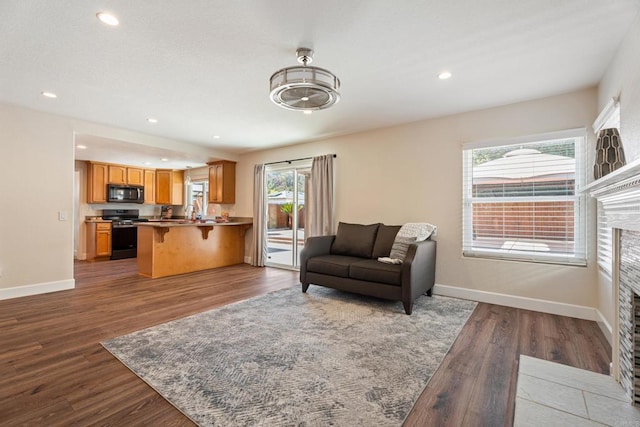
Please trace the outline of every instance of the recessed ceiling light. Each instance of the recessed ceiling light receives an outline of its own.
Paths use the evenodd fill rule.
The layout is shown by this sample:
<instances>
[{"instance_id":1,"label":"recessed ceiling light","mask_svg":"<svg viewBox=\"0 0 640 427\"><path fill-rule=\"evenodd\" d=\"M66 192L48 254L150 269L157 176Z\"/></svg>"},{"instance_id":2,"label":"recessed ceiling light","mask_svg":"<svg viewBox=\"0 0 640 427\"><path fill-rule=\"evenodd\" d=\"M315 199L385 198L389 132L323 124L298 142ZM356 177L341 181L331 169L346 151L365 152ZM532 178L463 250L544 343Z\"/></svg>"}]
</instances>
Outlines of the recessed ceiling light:
<instances>
[{"instance_id":1,"label":"recessed ceiling light","mask_svg":"<svg viewBox=\"0 0 640 427\"><path fill-rule=\"evenodd\" d=\"M303 114L308 115L312 114L313 112L313 110L303 110Z\"/></svg>"},{"instance_id":2,"label":"recessed ceiling light","mask_svg":"<svg viewBox=\"0 0 640 427\"><path fill-rule=\"evenodd\" d=\"M55 93L47 91L43 91L42 90L41 95L48 98L57 98L57 95Z\"/></svg>"},{"instance_id":3,"label":"recessed ceiling light","mask_svg":"<svg viewBox=\"0 0 640 427\"><path fill-rule=\"evenodd\" d=\"M220 139L220 135L215 135L214 134L213 139Z\"/></svg>"},{"instance_id":4,"label":"recessed ceiling light","mask_svg":"<svg viewBox=\"0 0 640 427\"><path fill-rule=\"evenodd\" d=\"M154 118L150 117L146 118L147 122L154 124L158 122L158 120Z\"/></svg>"},{"instance_id":5,"label":"recessed ceiling light","mask_svg":"<svg viewBox=\"0 0 640 427\"><path fill-rule=\"evenodd\" d=\"M438 76L439 79L444 80L449 79L452 75L451 73L447 71L442 71Z\"/></svg>"},{"instance_id":6,"label":"recessed ceiling light","mask_svg":"<svg viewBox=\"0 0 640 427\"><path fill-rule=\"evenodd\" d=\"M143 163L144 165L148 166L152 164L151 162L147 161Z\"/></svg>"},{"instance_id":7,"label":"recessed ceiling light","mask_svg":"<svg viewBox=\"0 0 640 427\"><path fill-rule=\"evenodd\" d=\"M81 149L85 149L88 147L85 145L77 145L76 148Z\"/></svg>"},{"instance_id":8,"label":"recessed ceiling light","mask_svg":"<svg viewBox=\"0 0 640 427\"><path fill-rule=\"evenodd\" d=\"M111 14L107 12L97 12L96 17L103 23L110 26L118 26L119 22L118 18Z\"/></svg>"},{"instance_id":9,"label":"recessed ceiling light","mask_svg":"<svg viewBox=\"0 0 640 427\"><path fill-rule=\"evenodd\" d=\"M166 158L161 158L161 161L166 162L169 160Z\"/></svg>"}]
</instances>

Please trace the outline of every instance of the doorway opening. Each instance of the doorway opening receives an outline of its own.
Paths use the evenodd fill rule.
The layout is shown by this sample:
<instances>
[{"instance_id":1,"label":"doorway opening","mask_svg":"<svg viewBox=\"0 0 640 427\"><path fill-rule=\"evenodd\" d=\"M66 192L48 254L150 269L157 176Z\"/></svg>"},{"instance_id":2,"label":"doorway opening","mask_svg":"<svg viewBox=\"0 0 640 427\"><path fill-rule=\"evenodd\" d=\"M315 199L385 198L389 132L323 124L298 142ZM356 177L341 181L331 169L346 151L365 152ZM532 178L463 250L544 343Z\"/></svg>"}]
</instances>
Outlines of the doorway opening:
<instances>
[{"instance_id":1,"label":"doorway opening","mask_svg":"<svg viewBox=\"0 0 640 427\"><path fill-rule=\"evenodd\" d=\"M275 267L294 269L300 268L299 255L304 245L305 235L305 198L306 188L311 170L311 160L294 164L267 166L265 179L266 209L268 219L266 224L267 232L267 258L264 265Z\"/></svg>"}]
</instances>

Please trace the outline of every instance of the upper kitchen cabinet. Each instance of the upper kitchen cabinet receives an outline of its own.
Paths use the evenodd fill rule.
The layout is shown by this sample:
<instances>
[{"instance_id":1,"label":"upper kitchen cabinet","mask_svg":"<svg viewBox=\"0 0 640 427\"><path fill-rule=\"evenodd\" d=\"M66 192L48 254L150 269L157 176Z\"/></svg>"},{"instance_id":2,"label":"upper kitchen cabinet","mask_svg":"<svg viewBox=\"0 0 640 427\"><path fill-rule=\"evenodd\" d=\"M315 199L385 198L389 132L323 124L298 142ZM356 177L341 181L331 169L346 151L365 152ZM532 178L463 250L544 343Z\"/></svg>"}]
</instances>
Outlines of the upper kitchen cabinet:
<instances>
[{"instance_id":1,"label":"upper kitchen cabinet","mask_svg":"<svg viewBox=\"0 0 640 427\"><path fill-rule=\"evenodd\" d=\"M127 168L125 166L113 165L109 165L108 170L109 175L108 177L109 183L114 184L123 184L123 185L127 184L127 171L126 173Z\"/></svg>"},{"instance_id":2,"label":"upper kitchen cabinet","mask_svg":"<svg viewBox=\"0 0 640 427\"><path fill-rule=\"evenodd\" d=\"M169 205L183 205L183 190L184 182L183 171L157 169L155 172L156 183L155 202L156 204Z\"/></svg>"},{"instance_id":3,"label":"upper kitchen cabinet","mask_svg":"<svg viewBox=\"0 0 640 427\"><path fill-rule=\"evenodd\" d=\"M109 183L113 184L132 185L144 185L144 170L141 168L136 168L119 165L114 165L110 164L108 168L109 174Z\"/></svg>"},{"instance_id":4,"label":"upper kitchen cabinet","mask_svg":"<svg viewBox=\"0 0 640 427\"><path fill-rule=\"evenodd\" d=\"M108 172L109 167L108 164L87 162L87 203L107 203L107 194Z\"/></svg>"},{"instance_id":5,"label":"upper kitchen cabinet","mask_svg":"<svg viewBox=\"0 0 640 427\"><path fill-rule=\"evenodd\" d=\"M144 204L155 204L155 199L156 177L155 170L146 169L143 171L144 179Z\"/></svg>"},{"instance_id":6,"label":"upper kitchen cabinet","mask_svg":"<svg viewBox=\"0 0 640 427\"><path fill-rule=\"evenodd\" d=\"M209 203L224 204L231 204L235 203L236 162L226 161L217 161L209 164Z\"/></svg>"},{"instance_id":7,"label":"upper kitchen cabinet","mask_svg":"<svg viewBox=\"0 0 640 427\"><path fill-rule=\"evenodd\" d=\"M145 183L144 173L145 173L144 169L127 167L126 169L127 179L127 185L138 185L143 186Z\"/></svg>"}]
</instances>

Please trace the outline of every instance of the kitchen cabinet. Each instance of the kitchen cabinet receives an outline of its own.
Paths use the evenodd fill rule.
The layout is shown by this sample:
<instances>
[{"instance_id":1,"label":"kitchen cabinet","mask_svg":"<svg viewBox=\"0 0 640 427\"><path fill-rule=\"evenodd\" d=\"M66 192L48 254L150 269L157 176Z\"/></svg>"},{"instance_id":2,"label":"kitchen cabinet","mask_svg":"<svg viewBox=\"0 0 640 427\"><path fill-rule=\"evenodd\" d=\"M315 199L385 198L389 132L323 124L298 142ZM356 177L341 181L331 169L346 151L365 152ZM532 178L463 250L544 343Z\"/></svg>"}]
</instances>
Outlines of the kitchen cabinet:
<instances>
[{"instance_id":1,"label":"kitchen cabinet","mask_svg":"<svg viewBox=\"0 0 640 427\"><path fill-rule=\"evenodd\" d=\"M183 205L183 188L184 184L183 179L183 171L166 170L162 169L157 169L155 172L156 180L155 203L163 205Z\"/></svg>"},{"instance_id":2,"label":"kitchen cabinet","mask_svg":"<svg viewBox=\"0 0 640 427\"><path fill-rule=\"evenodd\" d=\"M89 162L87 165L87 203L107 203L108 164Z\"/></svg>"},{"instance_id":3,"label":"kitchen cabinet","mask_svg":"<svg viewBox=\"0 0 640 427\"><path fill-rule=\"evenodd\" d=\"M143 171L144 181L144 204L155 204L155 191L156 183L155 185L156 177L155 170L146 169Z\"/></svg>"},{"instance_id":4,"label":"kitchen cabinet","mask_svg":"<svg viewBox=\"0 0 640 427\"><path fill-rule=\"evenodd\" d=\"M144 186L144 169L127 167L126 169L127 183L129 185L137 185Z\"/></svg>"},{"instance_id":5,"label":"kitchen cabinet","mask_svg":"<svg viewBox=\"0 0 640 427\"><path fill-rule=\"evenodd\" d=\"M236 169L236 163L229 161L218 161L209 164L209 203L226 204L231 204L235 203Z\"/></svg>"},{"instance_id":6,"label":"kitchen cabinet","mask_svg":"<svg viewBox=\"0 0 640 427\"><path fill-rule=\"evenodd\" d=\"M108 171L109 169L109 183L113 184L130 185L138 185L142 186L144 183L144 170L140 168L129 167L121 165L117 165L109 164Z\"/></svg>"},{"instance_id":7,"label":"kitchen cabinet","mask_svg":"<svg viewBox=\"0 0 640 427\"><path fill-rule=\"evenodd\" d=\"M102 257L109 257L111 254L112 239L111 226L111 222L87 222L87 228L86 233L87 243L86 247L87 253L87 260L91 260Z\"/></svg>"},{"instance_id":8,"label":"kitchen cabinet","mask_svg":"<svg viewBox=\"0 0 640 427\"><path fill-rule=\"evenodd\" d=\"M126 166L114 165L109 165L108 168L109 178L108 176L109 181L108 182L112 184L118 184L127 185L127 170Z\"/></svg>"}]
</instances>

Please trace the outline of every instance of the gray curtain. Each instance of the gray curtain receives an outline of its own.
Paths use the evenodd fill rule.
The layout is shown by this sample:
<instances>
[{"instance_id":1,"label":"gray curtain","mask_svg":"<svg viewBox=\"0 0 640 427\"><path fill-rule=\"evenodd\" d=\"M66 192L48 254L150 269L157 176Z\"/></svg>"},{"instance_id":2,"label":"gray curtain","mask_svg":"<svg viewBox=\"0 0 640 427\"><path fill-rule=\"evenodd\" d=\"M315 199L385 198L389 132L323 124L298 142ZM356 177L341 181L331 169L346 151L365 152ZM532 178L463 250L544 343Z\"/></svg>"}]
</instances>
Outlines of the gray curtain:
<instances>
[{"instance_id":1,"label":"gray curtain","mask_svg":"<svg viewBox=\"0 0 640 427\"><path fill-rule=\"evenodd\" d=\"M335 232L334 203L333 162L334 154L325 155L314 157L312 163L310 188L308 204L309 208L309 223L307 224L308 236L332 235Z\"/></svg>"},{"instance_id":2,"label":"gray curtain","mask_svg":"<svg viewBox=\"0 0 640 427\"><path fill-rule=\"evenodd\" d=\"M251 252L252 256L251 265L263 267L267 256L266 227L267 215L265 205L265 168L263 164L259 164L254 166L254 187L253 210L253 222L252 235L253 235Z\"/></svg>"}]
</instances>

